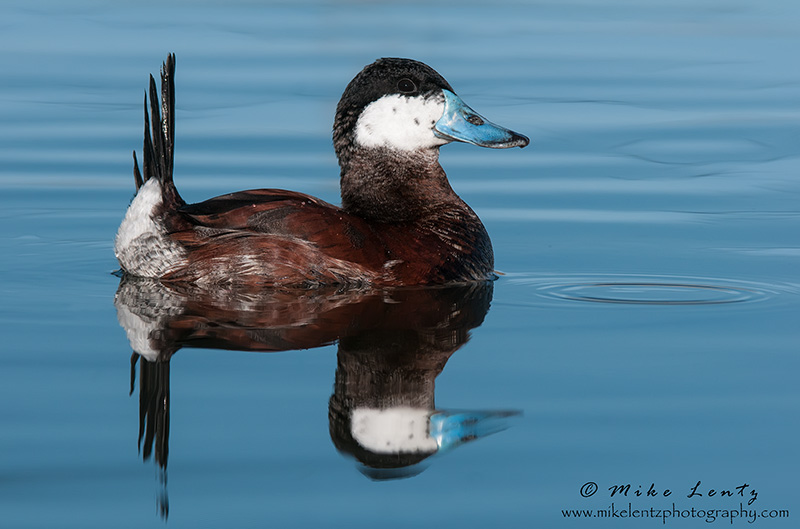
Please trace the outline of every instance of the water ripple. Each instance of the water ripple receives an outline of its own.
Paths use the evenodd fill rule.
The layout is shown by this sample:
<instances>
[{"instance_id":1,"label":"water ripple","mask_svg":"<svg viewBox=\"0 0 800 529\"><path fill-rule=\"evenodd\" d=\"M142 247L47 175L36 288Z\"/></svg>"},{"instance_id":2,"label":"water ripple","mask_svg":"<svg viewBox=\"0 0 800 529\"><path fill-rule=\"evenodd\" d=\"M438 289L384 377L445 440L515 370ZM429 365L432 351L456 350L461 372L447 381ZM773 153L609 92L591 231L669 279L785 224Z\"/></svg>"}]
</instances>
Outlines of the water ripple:
<instances>
[{"instance_id":1,"label":"water ripple","mask_svg":"<svg viewBox=\"0 0 800 529\"><path fill-rule=\"evenodd\" d=\"M596 275L538 276L514 275L506 276L514 283L532 286L537 297L552 301L585 302L630 305L712 305L761 302L785 295L799 295L800 291L795 285L775 284L723 279L681 276L629 275Z\"/></svg>"}]
</instances>

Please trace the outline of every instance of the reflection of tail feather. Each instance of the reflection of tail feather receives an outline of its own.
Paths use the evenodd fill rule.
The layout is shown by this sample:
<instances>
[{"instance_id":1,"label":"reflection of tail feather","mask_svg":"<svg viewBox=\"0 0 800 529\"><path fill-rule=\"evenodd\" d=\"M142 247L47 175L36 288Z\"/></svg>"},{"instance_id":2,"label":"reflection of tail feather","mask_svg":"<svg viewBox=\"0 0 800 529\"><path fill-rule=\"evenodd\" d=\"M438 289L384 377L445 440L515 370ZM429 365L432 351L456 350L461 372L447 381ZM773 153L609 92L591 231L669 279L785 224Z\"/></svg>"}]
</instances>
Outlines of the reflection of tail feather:
<instances>
[{"instance_id":1,"label":"reflection of tail feather","mask_svg":"<svg viewBox=\"0 0 800 529\"><path fill-rule=\"evenodd\" d=\"M169 511L169 502L167 488L167 473L166 466L163 466L160 470L159 479L160 485L160 489L157 496L157 503L160 515L165 521L168 517Z\"/></svg>"},{"instance_id":2,"label":"reflection of tail feather","mask_svg":"<svg viewBox=\"0 0 800 529\"><path fill-rule=\"evenodd\" d=\"M169 361L160 361L152 362L140 357L139 416L139 425L138 446L144 460L149 459L152 453L156 462L162 469L166 470L169 448L169 428L170 418L169 414L170 400L169 377ZM135 366L136 358L132 358L132 370ZM132 387L135 375L132 371ZM134 353L134 357L140 356Z\"/></svg>"}]
</instances>

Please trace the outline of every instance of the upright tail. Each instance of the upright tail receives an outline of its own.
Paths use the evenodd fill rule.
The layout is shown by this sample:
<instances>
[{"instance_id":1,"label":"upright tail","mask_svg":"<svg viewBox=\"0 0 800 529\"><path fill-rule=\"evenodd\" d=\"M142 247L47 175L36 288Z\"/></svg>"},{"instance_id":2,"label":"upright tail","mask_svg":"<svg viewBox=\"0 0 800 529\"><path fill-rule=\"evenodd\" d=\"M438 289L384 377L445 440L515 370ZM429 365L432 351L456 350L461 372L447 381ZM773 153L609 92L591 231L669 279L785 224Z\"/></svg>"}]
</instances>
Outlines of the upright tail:
<instances>
[{"instance_id":1,"label":"upright tail","mask_svg":"<svg viewBox=\"0 0 800 529\"><path fill-rule=\"evenodd\" d=\"M173 181L173 174L175 107L174 89L175 55L169 54L161 69L161 107L159 111L157 87L154 78L150 75L149 92L149 114L148 110L148 97L146 92L144 100L144 118L143 173L140 173L136 152L133 153L134 163L134 178L137 191L144 183L153 178L160 182L164 204L179 206L185 203L178 193ZM152 114L152 128L150 123Z\"/></svg>"}]
</instances>

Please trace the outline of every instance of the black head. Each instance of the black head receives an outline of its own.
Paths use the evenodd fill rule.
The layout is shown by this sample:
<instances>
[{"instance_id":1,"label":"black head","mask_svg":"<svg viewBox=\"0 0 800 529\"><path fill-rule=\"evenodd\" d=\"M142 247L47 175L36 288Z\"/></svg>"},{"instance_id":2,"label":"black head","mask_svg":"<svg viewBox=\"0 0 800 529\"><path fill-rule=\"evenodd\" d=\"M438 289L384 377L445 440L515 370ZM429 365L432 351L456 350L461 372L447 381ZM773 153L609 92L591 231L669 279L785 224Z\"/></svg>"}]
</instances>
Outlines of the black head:
<instances>
[{"instance_id":1,"label":"black head","mask_svg":"<svg viewBox=\"0 0 800 529\"><path fill-rule=\"evenodd\" d=\"M343 209L358 215L383 222L399 222L423 217L438 205L457 203L468 209L452 190L438 161L438 148L452 141L462 141L485 147L502 148L527 145L529 141L523 136L493 124L476 113L459 98L445 79L429 66L411 59L383 58L367 66L348 84L337 107L333 135L334 145L341 169L341 193Z\"/></svg>"},{"instance_id":2,"label":"black head","mask_svg":"<svg viewBox=\"0 0 800 529\"><path fill-rule=\"evenodd\" d=\"M341 98L337 108L335 130L339 128L342 120L348 115L355 114L356 119L366 106L386 95L396 94L408 97L427 96L440 93L442 89L453 90L447 81L432 68L421 62L410 59L400 58L382 58L367 66L348 84Z\"/></svg>"},{"instance_id":3,"label":"black head","mask_svg":"<svg viewBox=\"0 0 800 529\"><path fill-rule=\"evenodd\" d=\"M415 60L396 58L383 58L367 66L348 84L337 107L333 136L335 149L344 170L347 162L355 149L378 149L406 152L431 151L451 141L461 141L492 148L525 147L529 142L528 138L490 122L475 112L460 99L446 80L429 66Z\"/></svg>"},{"instance_id":4,"label":"black head","mask_svg":"<svg viewBox=\"0 0 800 529\"><path fill-rule=\"evenodd\" d=\"M338 104L335 118L333 134L334 145L340 160L347 155L348 147L352 147L355 142L356 125L363 111L371 104L386 96L396 96L403 99L412 99L422 101L443 101L442 89L453 91L448 82L432 68L418 61L401 58L382 58L367 66L348 84ZM430 128L430 123L426 124Z\"/></svg>"}]
</instances>

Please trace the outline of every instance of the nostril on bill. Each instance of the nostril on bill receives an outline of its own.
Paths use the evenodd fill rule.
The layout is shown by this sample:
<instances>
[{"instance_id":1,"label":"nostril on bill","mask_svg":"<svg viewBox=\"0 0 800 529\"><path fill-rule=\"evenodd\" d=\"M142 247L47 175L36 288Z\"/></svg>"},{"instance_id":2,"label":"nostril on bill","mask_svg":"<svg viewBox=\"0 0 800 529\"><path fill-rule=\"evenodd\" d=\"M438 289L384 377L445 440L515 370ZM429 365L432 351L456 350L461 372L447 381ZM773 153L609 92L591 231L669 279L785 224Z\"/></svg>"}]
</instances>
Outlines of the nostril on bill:
<instances>
[{"instance_id":1,"label":"nostril on bill","mask_svg":"<svg viewBox=\"0 0 800 529\"><path fill-rule=\"evenodd\" d=\"M472 124L478 126L485 124L483 120L480 116L472 114L467 117L466 116L466 121L467 121Z\"/></svg>"}]
</instances>

